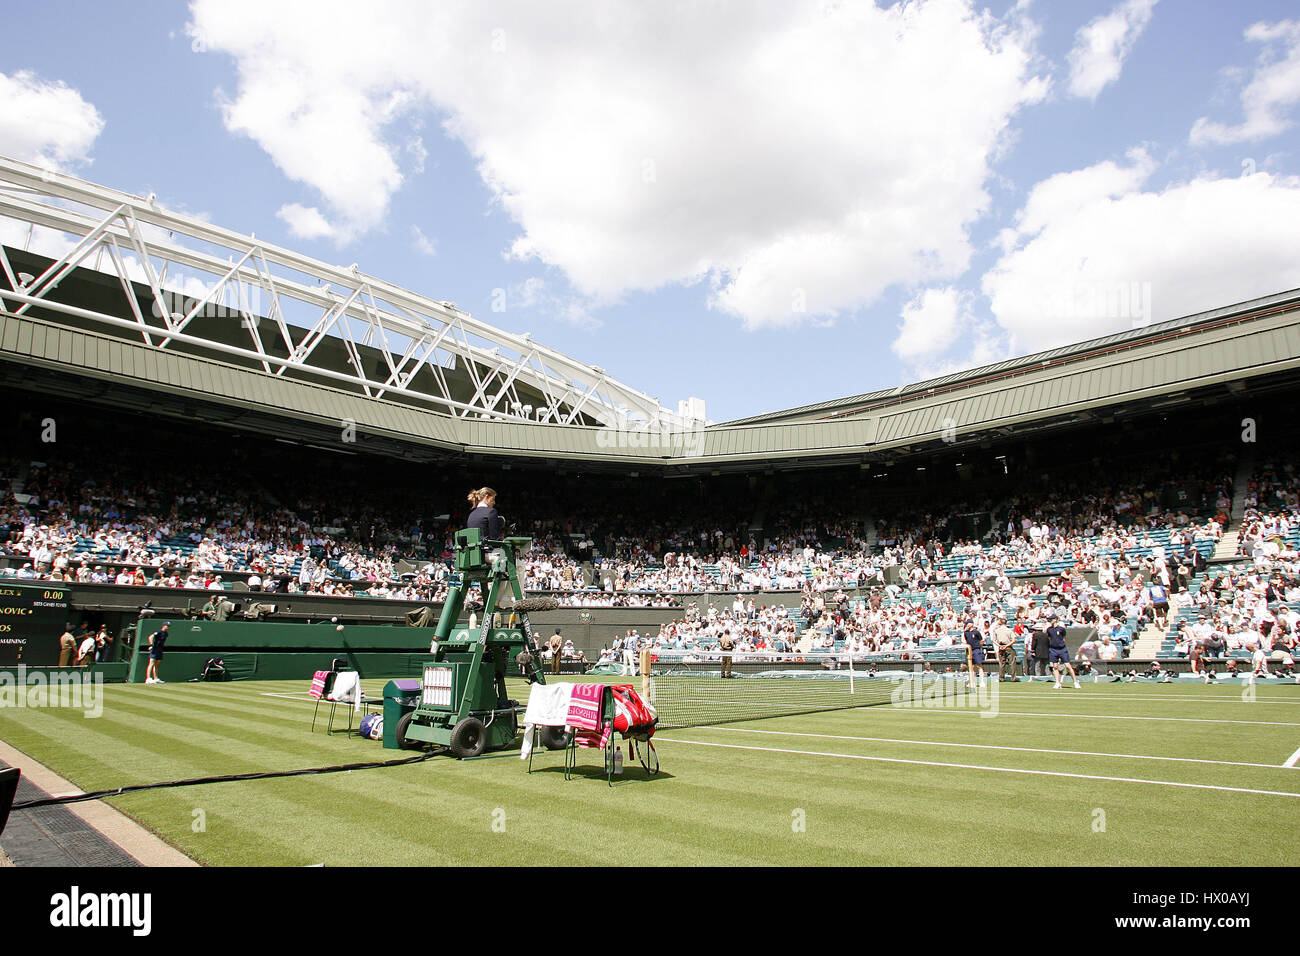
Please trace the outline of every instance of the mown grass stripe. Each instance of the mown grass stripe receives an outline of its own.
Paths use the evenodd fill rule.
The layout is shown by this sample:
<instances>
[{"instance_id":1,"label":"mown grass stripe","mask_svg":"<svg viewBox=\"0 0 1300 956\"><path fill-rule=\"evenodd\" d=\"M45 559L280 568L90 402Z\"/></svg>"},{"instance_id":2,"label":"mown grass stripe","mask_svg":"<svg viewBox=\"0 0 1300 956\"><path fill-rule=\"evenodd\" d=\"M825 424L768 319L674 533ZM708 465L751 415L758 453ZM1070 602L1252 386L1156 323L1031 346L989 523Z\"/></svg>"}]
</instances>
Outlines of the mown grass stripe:
<instances>
[{"instance_id":1,"label":"mown grass stripe","mask_svg":"<svg viewBox=\"0 0 1300 956\"><path fill-rule=\"evenodd\" d=\"M1231 787L1195 783L1072 773L1068 772L962 764L867 755L771 748L671 738L677 742L699 746L847 759L995 772L1036 775L1113 782L1130 783L1275 796L1289 798L1300 798L1300 793Z\"/></svg>"},{"instance_id":2,"label":"mown grass stripe","mask_svg":"<svg viewBox=\"0 0 1300 956\"><path fill-rule=\"evenodd\" d=\"M963 742L952 742L786 731L720 726L713 728L695 728L724 732L745 733L904 744L927 746L979 749L1060 755L1193 763L1239 767L1277 769L1275 764L1216 760L1212 759L1158 755L1139 755L1103 752L1021 747ZM1300 750L1296 756L1300 758Z\"/></svg>"}]
</instances>

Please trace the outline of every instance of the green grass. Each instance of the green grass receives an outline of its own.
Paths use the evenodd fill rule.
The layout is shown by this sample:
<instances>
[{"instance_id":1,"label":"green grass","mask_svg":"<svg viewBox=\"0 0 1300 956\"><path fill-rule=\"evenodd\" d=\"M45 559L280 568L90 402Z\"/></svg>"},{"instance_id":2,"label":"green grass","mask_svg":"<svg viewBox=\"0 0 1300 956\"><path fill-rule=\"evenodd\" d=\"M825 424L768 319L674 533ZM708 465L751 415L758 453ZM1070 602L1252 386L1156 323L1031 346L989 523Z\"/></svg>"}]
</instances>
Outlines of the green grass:
<instances>
[{"instance_id":1,"label":"green grass","mask_svg":"<svg viewBox=\"0 0 1300 956\"><path fill-rule=\"evenodd\" d=\"M711 864L950 865L1293 865L1294 851L1275 827L1300 809L1300 770L1281 766L1300 745L1300 687L1260 685L1253 701L1243 701L1241 687L1088 683L1079 691L1016 684L1002 689L994 719L958 709L877 707L667 732L657 738L664 773L648 780L636 766L611 790L590 753L579 754L584 777L564 781L561 754L541 753L530 776L515 751L464 762L440 756L412 766L134 793L108 801L198 861L215 865ZM88 719L71 709L0 709L0 737L87 790L207 775L308 767L405 756L368 740L310 730L312 704L267 694L305 695L305 682L106 686L102 718ZM1132 756L1191 758L1207 762L1136 759ZM196 810L203 810L206 827L196 833Z\"/></svg>"}]
</instances>

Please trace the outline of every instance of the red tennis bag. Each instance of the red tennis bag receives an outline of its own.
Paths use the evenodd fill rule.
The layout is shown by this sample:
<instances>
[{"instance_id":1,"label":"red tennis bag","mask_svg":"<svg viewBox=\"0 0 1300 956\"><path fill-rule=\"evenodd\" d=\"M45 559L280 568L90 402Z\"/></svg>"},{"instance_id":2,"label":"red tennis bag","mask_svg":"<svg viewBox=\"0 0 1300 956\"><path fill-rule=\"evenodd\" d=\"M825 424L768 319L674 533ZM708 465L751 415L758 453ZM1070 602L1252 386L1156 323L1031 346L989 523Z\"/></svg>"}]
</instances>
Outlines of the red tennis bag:
<instances>
[{"instance_id":1,"label":"red tennis bag","mask_svg":"<svg viewBox=\"0 0 1300 956\"><path fill-rule=\"evenodd\" d=\"M644 700L631 685L611 685L610 689L615 703L614 729L624 737L648 742L655 732L657 724L657 715L653 707Z\"/></svg>"}]
</instances>

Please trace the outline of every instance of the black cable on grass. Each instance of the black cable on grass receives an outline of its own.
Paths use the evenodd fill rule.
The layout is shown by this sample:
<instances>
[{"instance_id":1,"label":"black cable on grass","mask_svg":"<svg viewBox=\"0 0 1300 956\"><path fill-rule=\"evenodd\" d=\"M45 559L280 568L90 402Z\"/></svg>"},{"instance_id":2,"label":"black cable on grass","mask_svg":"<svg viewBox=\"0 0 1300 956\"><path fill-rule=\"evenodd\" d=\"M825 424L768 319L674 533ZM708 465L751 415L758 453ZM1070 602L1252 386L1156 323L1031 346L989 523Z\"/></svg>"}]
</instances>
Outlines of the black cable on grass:
<instances>
[{"instance_id":1,"label":"black cable on grass","mask_svg":"<svg viewBox=\"0 0 1300 956\"><path fill-rule=\"evenodd\" d=\"M139 791L191 786L215 783L334 773L414 764L446 753L445 747L440 749L410 757L390 760L284 771L270 771L207 777L140 785L123 786L119 788L65 796L40 799L13 803L11 810L18 810L101 799Z\"/></svg>"}]
</instances>

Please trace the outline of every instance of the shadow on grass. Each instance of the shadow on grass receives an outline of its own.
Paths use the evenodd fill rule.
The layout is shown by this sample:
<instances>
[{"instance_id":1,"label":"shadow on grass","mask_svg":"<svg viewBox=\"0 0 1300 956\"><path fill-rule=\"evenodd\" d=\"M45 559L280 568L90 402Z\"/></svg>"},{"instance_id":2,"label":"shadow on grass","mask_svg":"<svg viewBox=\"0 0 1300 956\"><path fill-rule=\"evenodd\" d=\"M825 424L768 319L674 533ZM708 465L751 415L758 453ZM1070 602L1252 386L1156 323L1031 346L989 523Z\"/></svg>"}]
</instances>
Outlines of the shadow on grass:
<instances>
[{"instance_id":1,"label":"shadow on grass","mask_svg":"<svg viewBox=\"0 0 1300 956\"><path fill-rule=\"evenodd\" d=\"M639 766L626 767L622 775L613 778L614 786L629 783L653 782L668 779L674 779L674 775L661 770L653 776ZM604 770L596 766L581 766L571 771L572 778L584 780L607 781ZM565 769L562 765L550 765L542 767L534 766L529 775L548 774L563 774Z\"/></svg>"}]
</instances>

